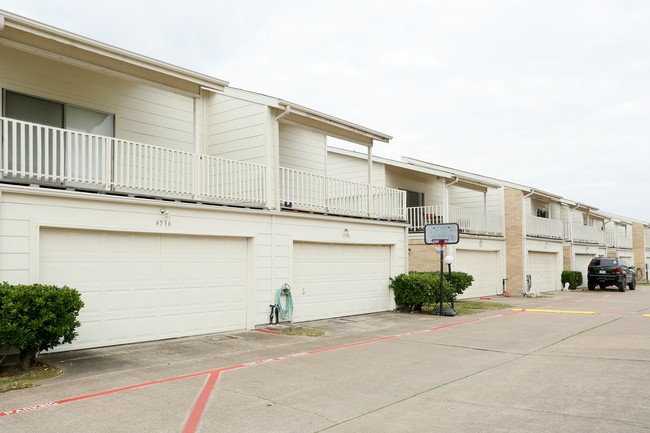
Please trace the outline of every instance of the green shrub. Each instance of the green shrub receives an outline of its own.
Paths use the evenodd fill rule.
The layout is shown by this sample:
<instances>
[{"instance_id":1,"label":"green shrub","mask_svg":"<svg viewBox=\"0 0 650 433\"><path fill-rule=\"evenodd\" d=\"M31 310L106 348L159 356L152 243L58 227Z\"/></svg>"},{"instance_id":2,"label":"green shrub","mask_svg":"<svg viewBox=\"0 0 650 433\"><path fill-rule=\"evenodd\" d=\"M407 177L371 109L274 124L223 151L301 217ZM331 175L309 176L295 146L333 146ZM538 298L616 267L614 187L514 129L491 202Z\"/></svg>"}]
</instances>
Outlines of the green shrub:
<instances>
[{"instance_id":1,"label":"green shrub","mask_svg":"<svg viewBox=\"0 0 650 433\"><path fill-rule=\"evenodd\" d=\"M77 318L79 311L84 305L80 295L77 291L71 288L37 284L31 285L10 285L3 282L0 286L0 345L5 344L13 345L20 350L19 361L19 368L24 369L29 368L37 354L41 351L51 349L61 344L72 342L77 335L76 328L81 325Z\"/></svg>"},{"instance_id":2,"label":"green shrub","mask_svg":"<svg viewBox=\"0 0 650 433\"><path fill-rule=\"evenodd\" d=\"M561 274L561 282L563 286L568 282L569 284L569 288L572 290L578 289L576 288L583 284L583 274L579 271L564 270Z\"/></svg>"},{"instance_id":3,"label":"green shrub","mask_svg":"<svg viewBox=\"0 0 650 433\"><path fill-rule=\"evenodd\" d=\"M432 305L437 303L440 298L440 272L416 272L414 271L407 274L401 274L391 279L390 287L393 288L396 304L401 306L407 311L420 310L422 306L427 304ZM444 274L443 285L443 302L450 302L456 295L461 294L470 286L473 279L471 275L460 272L452 272L451 279L447 273Z\"/></svg>"}]
</instances>

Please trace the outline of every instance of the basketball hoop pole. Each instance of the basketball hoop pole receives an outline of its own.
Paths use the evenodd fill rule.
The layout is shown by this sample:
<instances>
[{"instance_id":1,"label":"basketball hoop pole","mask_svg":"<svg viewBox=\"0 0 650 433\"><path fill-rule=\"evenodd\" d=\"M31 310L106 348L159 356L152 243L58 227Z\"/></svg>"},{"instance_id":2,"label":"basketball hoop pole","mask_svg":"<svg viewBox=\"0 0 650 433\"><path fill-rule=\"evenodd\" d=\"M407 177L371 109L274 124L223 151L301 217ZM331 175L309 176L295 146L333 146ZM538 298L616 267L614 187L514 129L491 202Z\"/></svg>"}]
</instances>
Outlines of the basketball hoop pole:
<instances>
[{"instance_id":1,"label":"basketball hoop pole","mask_svg":"<svg viewBox=\"0 0 650 433\"><path fill-rule=\"evenodd\" d=\"M446 241L442 240L438 241L439 247L438 251L440 255L440 279L439 292L440 290L439 297L439 316L443 316L443 279L444 265L443 259Z\"/></svg>"}]
</instances>

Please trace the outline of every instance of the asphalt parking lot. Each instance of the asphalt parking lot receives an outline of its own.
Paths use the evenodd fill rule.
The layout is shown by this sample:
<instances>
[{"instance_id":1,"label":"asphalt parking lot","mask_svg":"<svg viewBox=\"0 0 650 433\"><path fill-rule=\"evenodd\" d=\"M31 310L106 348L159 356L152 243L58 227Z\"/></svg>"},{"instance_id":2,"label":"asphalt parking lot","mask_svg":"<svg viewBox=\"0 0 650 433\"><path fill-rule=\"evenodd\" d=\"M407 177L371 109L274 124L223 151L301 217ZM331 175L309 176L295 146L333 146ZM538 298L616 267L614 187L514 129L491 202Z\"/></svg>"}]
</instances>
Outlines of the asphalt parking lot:
<instances>
[{"instance_id":1,"label":"asphalt parking lot","mask_svg":"<svg viewBox=\"0 0 650 433\"><path fill-rule=\"evenodd\" d=\"M325 432L642 432L650 432L650 286L640 286L634 291L609 290L560 292L540 298L494 298L495 302L509 302L513 308L454 318L390 312L319 321L304 325L327 331L323 337L280 336L256 331L203 336L160 342L44 355L42 360L64 369L64 374L35 388L0 394L0 431L7 432Z\"/></svg>"}]
</instances>

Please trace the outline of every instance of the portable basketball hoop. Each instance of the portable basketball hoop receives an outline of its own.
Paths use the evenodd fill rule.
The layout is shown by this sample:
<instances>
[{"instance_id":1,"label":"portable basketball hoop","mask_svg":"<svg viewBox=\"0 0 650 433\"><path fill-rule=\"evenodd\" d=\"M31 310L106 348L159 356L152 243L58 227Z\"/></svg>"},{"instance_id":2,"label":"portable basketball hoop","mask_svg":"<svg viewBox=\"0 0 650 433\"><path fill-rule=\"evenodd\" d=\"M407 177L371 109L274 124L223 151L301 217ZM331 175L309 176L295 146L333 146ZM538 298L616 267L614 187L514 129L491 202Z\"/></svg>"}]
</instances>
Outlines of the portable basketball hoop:
<instances>
[{"instance_id":1,"label":"portable basketball hoop","mask_svg":"<svg viewBox=\"0 0 650 433\"><path fill-rule=\"evenodd\" d=\"M453 299L452 302L452 308L443 310L443 292L444 264L443 256L445 249L445 245L450 244L457 244L459 241L459 226L454 222L449 224L427 224L424 228L424 243L430 245L437 245L437 251L440 255L440 289L439 306L438 311L434 308L432 314L451 316L455 316L456 311L453 307Z\"/></svg>"}]
</instances>

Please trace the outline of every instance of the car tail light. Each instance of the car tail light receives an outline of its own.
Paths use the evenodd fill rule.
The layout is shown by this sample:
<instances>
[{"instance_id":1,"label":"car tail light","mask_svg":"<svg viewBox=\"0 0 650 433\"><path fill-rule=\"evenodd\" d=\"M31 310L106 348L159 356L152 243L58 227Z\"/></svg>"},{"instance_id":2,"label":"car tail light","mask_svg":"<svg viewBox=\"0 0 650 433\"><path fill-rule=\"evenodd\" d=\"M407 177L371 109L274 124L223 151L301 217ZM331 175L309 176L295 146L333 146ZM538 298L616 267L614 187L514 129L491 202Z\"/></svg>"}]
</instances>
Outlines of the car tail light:
<instances>
[{"instance_id":1,"label":"car tail light","mask_svg":"<svg viewBox=\"0 0 650 433\"><path fill-rule=\"evenodd\" d=\"M615 274L620 274L621 272L621 268L619 267L617 267L615 271L617 273Z\"/></svg>"},{"instance_id":2,"label":"car tail light","mask_svg":"<svg viewBox=\"0 0 650 433\"><path fill-rule=\"evenodd\" d=\"M588 268L588 273L593 273L593 269L590 265Z\"/></svg>"}]
</instances>

